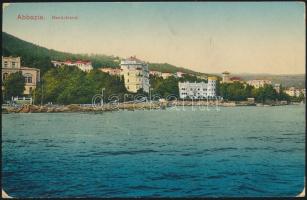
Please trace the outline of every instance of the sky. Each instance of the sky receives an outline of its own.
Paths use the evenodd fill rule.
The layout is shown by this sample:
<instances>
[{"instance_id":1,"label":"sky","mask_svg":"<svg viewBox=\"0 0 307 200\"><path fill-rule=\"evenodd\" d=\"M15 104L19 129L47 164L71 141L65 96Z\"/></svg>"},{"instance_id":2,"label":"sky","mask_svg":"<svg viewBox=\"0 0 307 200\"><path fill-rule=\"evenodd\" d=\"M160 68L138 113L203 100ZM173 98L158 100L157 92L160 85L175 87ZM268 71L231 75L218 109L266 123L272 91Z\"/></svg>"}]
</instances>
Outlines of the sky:
<instances>
[{"instance_id":1,"label":"sky","mask_svg":"<svg viewBox=\"0 0 307 200\"><path fill-rule=\"evenodd\" d=\"M229 3L223 2L141 2L119 3L121 2L63 3L11 3L3 8L3 31L35 44L56 50L74 53L89 53L112 55L122 57L135 56L145 61L167 63L205 73L220 73L226 70L232 73L253 73L294 74L305 73L305 5L301 2L233 2ZM44 20L19 20L17 15L43 16ZM77 16L79 19L63 20L52 20L52 16Z\"/></svg>"}]
</instances>

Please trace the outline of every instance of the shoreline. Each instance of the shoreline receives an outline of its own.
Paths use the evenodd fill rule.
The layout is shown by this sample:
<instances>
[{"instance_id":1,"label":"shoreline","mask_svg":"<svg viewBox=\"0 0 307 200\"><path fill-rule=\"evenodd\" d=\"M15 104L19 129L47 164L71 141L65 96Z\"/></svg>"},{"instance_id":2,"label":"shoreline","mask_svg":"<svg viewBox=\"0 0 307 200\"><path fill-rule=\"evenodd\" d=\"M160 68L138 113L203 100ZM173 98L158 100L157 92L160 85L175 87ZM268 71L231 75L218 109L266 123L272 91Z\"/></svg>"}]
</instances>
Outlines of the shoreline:
<instances>
[{"instance_id":1,"label":"shoreline","mask_svg":"<svg viewBox=\"0 0 307 200\"><path fill-rule=\"evenodd\" d=\"M35 105L30 105L10 106L6 106L2 105L2 114L17 113L64 113L87 112L96 112L94 113L109 112L123 110L133 111L136 110L163 110L167 108L176 107L174 106L183 107L187 106L189 107L194 106L199 107L197 106L220 107L240 107L244 106L244 107L248 106L263 107L279 106L292 105L300 105L303 103L281 103L281 102L266 104L246 102L231 102L199 101L195 102L191 101L178 101L176 102L162 102L140 103L124 103L110 104L106 104L102 106L84 105L80 104L60 105L45 105L41 106Z\"/></svg>"}]
</instances>

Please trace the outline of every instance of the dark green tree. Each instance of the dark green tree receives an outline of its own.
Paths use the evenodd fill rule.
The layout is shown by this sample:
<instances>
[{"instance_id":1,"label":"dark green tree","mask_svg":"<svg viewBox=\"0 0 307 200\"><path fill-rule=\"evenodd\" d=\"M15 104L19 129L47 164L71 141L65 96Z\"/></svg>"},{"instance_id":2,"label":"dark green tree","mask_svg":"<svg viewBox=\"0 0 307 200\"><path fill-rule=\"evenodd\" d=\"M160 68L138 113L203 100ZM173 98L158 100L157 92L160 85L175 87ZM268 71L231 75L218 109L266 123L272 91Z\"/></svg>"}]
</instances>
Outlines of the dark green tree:
<instances>
[{"instance_id":1,"label":"dark green tree","mask_svg":"<svg viewBox=\"0 0 307 200\"><path fill-rule=\"evenodd\" d=\"M17 72L11 74L5 79L3 83L4 91L3 93L4 97L5 100L9 100L12 96L22 96L25 89L25 79L21 72Z\"/></svg>"},{"instance_id":2,"label":"dark green tree","mask_svg":"<svg viewBox=\"0 0 307 200\"><path fill-rule=\"evenodd\" d=\"M99 70L95 69L88 73L86 73L75 67L71 66L64 66L57 68L53 68L45 73L42 79L42 84L34 91L35 97L35 103L40 103L41 99L43 99L43 103L50 102L61 104L90 104L94 96L102 93L102 89L104 88L104 102L108 102L110 96L115 95L119 96L121 101L123 100L124 93L127 93L126 89L124 85L124 81L122 77L114 76L104 73Z\"/></svg>"}]
</instances>

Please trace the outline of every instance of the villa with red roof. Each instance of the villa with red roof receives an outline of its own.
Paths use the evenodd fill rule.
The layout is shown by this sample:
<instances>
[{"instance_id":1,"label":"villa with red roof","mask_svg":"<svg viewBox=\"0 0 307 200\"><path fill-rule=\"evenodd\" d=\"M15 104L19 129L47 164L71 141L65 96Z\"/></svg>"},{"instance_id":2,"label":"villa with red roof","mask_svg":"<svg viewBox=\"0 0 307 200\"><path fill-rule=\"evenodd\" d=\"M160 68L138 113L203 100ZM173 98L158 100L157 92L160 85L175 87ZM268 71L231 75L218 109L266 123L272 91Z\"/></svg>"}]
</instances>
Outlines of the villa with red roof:
<instances>
[{"instance_id":1,"label":"villa with red roof","mask_svg":"<svg viewBox=\"0 0 307 200\"><path fill-rule=\"evenodd\" d=\"M70 66L75 66L82 70L83 71L88 72L92 70L93 69L92 65L90 61L85 61L79 60L74 62L74 61L67 60L63 62L61 61L51 61L55 67L57 67L65 65Z\"/></svg>"}]
</instances>

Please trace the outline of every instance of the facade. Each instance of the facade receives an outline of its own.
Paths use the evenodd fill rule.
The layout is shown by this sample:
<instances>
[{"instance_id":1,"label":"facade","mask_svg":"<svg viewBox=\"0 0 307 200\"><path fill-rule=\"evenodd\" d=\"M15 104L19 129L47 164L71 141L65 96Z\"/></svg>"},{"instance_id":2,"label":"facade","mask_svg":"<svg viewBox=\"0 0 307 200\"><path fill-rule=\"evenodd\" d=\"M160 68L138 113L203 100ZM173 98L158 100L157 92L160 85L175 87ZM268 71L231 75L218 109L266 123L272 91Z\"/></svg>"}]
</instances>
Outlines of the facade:
<instances>
[{"instance_id":1,"label":"facade","mask_svg":"<svg viewBox=\"0 0 307 200\"><path fill-rule=\"evenodd\" d=\"M166 73L162 73L162 78L165 79L169 78L170 77L174 75L172 73L164 72Z\"/></svg>"},{"instance_id":2,"label":"facade","mask_svg":"<svg viewBox=\"0 0 307 200\"><path fill-rule=\"evenodd\" d=\"M302 94L303 94L305 98L305 89L301 89L301 90L294 87L291 87L286 90L284 90L285 93L292 97L298 97Z\"/></svg>"},{"instance_id":3,"label":"facade","mask_svg":"<svg viewBox=\"0 0 307 200\"><path fill-rule=\"evenodd\" d=\"M124 77L125 86L128 91L131 92L136 93L139 89L143 89L143 91L149 93L149 86L150 88L149 81L149 74L148 65L144 62L140 60L135 57L131 57L121 61L121 68L122 72L121 73Z\"/></svg>"},{"instance_id":4,"label":"facade","mask_svg":"<svg viewBox=\"0 0 307 200\"><path fill-rule=\"evenodd\" d=\"M199 75L195 77L197 77L197 78L205 80L208 80L208 77L205 75Z\"/></svg>"},{"instance_id":5,"label":"facade","mask_svg":"<svg viewBox=\"0 0 307 200\"><path fill-rule=\"evenodd\" d=\"M242 82L241 78L239 77L231 77L230 80L232 82Z\"/></svg>"},{"instance_id":6,"label":"facade","mask_svg":"<svg viewBox=\"0 0 307 200\"><path fill-rule=\"evenodd\" d=\"M156 71L150 71L149 74L155 76L162 77L162 72Z\"/></svg>"},{"instance_id":7,"label":"facade","mask_svg":"<svg viewBox=\"0 0 307 200\"><path fill-rule=\"evenodd\" d=\"M265 84L268 84L269 85L273 83L269 80L249 80L248 82L247 80L247 84L252 86L256 88L264 87Z\"/></svg>"},{"instance_id":8,"label":"facade","mask_svg":"<svg viewBox=\"0 0 307 200\"><path fill-rule=\"evenodd\" d=\"M117 68L99 68L99 70L105 73L107 73L114 76L120 76L122 71L121 69Z\"/></svg>"},{"instance_id":9,"label":"facade","mask_svg":"<svg viewBox=\"0 0 307 200\"><path fill-rule=\"evenodd\" d=\"M222 79L221 83L231 83L238 82L244 84L246 84L245 81L244 81L239 77L230 77L230 73L226 71L222 73Z\"/></svg>"},{"instance_id":10,"label":"facade","mask_svg":"<svg viewBox=\"0 0 307 200\"><path fill-rule=\"evenodd\" d=\"M230 77L230 73L226 71L222 73L222 83L230 83L231 82Z\"/></svg>"},{"instance_id":11,"label":"facade","mask_svg":"<svg viewBox=\"0 0 307 200\"><path fill-rule=\"evenodd\" d=\"M92 70L93 69L92 65L90 61L83 61L79 60L75 62L68 60L64 62L58 61L51 61L55 67L59 67L64 65L71 66L75 66L82 70L83 71L88 72Z\"/></svg>"},{"instance_id":12,"label":"facade","mask_svg":"<svg viewBox=\"0 0 307 200\"><path fill-rule=\"evenodd\" d=\"M216 77L208 77L208 81L207 83L203 82L198 83L194 82L195 83L187 82L180 82L178 83L179 91L179 95L181 99L189 98L194 99L200 99L212 97L216 97L216 84L217 80Z\"/></svg>"},{"instance_id":13,"label":"facade","mask_svg":"<svg viewBox=\"0 0 307 200\"><path fill-rule=\"evenodd\" d=\"M301 89L301 93L302 93L305 98L306 96L306 90L305 89Z\"/></svg>"},{"instance_id":14,"label":"facade","mask_svg":"<svg viewBox=\"0 0 307 200\"><path fill-rule=\"evenodd\" d=\"M30 95L40 81L40 71L39 69L26 67L21 66L21 61L20 57L2 57L2 81L3 81L12 73L21 72L22 74L25 78L25 87L24 94L26 95Z\"/></svg>"},{"instance_id":15,"label":"facade","mask_svg":"<svg viewBox=\"0 0 307 200\"><path fill-rule=\"evenodd\" d=\"M180 72L176 72L175 75L178 79L179 78L183 77L183 76L185 73L178 71Z\"/></svg>"},{"instance_id":16,"label":"facade","mask_svg":"<svg viewBox=\"0 0 307 200\"><path fill-rule=\"evenodd\" d=\"M274 88L277 93L280 93L280 86L281 88L280 84L274 84Z\"/></svg>"}]
</instances>

